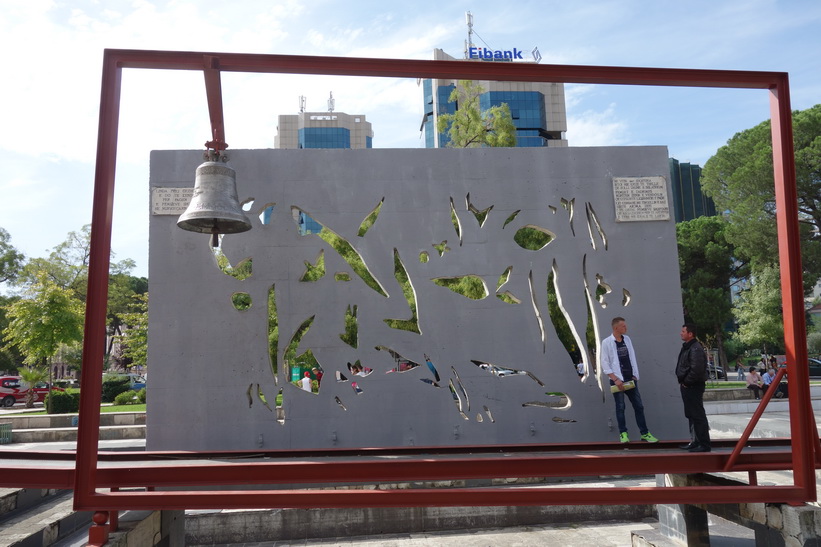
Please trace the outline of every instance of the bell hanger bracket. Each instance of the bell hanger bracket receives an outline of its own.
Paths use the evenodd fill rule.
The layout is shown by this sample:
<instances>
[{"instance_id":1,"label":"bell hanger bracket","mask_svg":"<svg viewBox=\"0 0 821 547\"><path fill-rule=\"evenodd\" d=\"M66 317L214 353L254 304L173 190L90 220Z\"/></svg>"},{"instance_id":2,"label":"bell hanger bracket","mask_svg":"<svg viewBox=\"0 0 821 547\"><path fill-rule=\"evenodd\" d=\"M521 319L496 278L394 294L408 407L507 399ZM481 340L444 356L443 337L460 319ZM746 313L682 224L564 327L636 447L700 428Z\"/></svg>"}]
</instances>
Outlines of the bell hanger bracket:
<instances>
[{"instance_id":1,"label":"bell hanger bracket","mask_svg":"<svg viewBox=\"0 0 821 547\"><path fill-rule=\"evenodd\" d=\"M220 64L219 57L210 55L203 55L203 62L204 76L207 100L211 126L212 140L206 142L205 146L208 150L207 154L217 157L222 156L222 161L227 161L224 151L229 147L225 140L224 120L221 87Z\"/></svg>"}]
</instances>

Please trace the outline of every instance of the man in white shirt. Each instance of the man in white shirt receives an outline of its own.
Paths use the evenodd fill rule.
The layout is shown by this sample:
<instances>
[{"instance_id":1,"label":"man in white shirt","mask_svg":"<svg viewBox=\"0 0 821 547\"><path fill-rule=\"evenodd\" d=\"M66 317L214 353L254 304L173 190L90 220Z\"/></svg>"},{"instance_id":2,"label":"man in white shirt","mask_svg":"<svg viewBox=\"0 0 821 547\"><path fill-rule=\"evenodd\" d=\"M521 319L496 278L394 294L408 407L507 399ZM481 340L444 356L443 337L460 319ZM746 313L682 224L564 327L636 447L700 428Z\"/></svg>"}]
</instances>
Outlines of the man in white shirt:
<instances>
[{"instance_id":1,"label":"man in white shirt","mask_svg":"<svg viewBox=\"0 0 821 547\"><path fill-rule=\"evenodd\" d=\"M649 431L646 422L642 400L638 388L639 371L635 352L630 338L626 335L627 327L625 319L621 317L616 317L610 322L614 333L602 341L601 348L601 369L610 379L610 385L619 388L613 393L616 409L616 414L620 435L620 443L628 443L629 439L625 417L625 394L630 401L634 411L636 421L642 440L652 443L659 442ZM625 389L624 383L631 381L635 384L633 388Z\"/></svg>"}]
</instances>

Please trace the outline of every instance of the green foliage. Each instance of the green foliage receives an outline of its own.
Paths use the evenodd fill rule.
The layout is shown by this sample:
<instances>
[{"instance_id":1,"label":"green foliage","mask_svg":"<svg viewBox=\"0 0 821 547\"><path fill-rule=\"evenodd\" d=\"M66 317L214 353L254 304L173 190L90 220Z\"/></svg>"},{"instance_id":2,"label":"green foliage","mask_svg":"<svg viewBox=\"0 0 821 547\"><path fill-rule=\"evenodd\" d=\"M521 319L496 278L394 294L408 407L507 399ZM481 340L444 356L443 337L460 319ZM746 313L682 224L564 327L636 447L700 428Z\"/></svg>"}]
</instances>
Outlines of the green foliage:
<instances>
[{"instance_id":1,"label":"green foliage","mask_svg":"<svg viewBox=\"0 0 821 547\"><path fill-rule=\"evenodd\" d=\"M130 391L130 382L128 377L115 376L104 378L102 384L102 395L101 400L105 403L112 403L119 394Z\"/></svg>"},{"instance_id":2,"label":"green foliage","mask_svg":"<svg viewBox=\"0 0 821 547\"><path fill-rule=\"evenodd\" d=\"M279 338L278 325L278 319L276 303L276 296L275 287L273 284L268 291L268 341L269 357L271 364L273 377L276 378L278 370L278 342Z\"/></svg>"},{"instance_id":3,"label":"green foliage","mask_svg":"<svg viewBox=\"0 0 821 547\"><path fill-rule=\"evenodd\" d=\"M485 146L496 147L514 147L516 143L516 131L508 105L504 103L499 106L494 106L482 112L479 97L485 92L481 86L470 80L460 80L449 97L449 102L456 103L456 110L454 114L443 114L439 116L437 123L437 132L447 134L449 140L448 147L461 148L469 148Z\"/></svg>"},{"instance_id":4,"label":"green foliage","mask_svg":"<svg viewBox=\"0 0 821 547\"><path fill-rule=\"evenodd\" d=\"M447 278L437 278L431 279L435 284L449 289L461 295L474 300L481 300L487 297L489 293L487 288L481 277L473 275L466 275L466 276Z\"/></svg>"},{"instance_id":5,"label":"green foliage","mask_svg":"<svg viewBox=\"0 0 821 547\"><path fill-rule=\"evenodd\" d=\"M80 398L80 392L75 390L65 391L53 391L47 395L45 403L46 408L50 408L50 414L60 414L75 413L79 412Z\"/></svg>"},{"instance_id":6,"label":"green foliage","mask_svg":"<svg viewBox=\"0 0 821 547\"><path fill-rule=\"evenodd\" d=\"M362 222L358 231L358 236L363 237L375 222L380 212L382 206L384 202L384 197L375 208Z\"/></svg>"},{"instance_id":7,"label":"green foliage","mask_svg":"<svg viewBox=\"0 0 821 547\"><path fill-rule=\"evenodd\" d=\"M82 303L77 300L71 290L59 287L44 271L35 276L35 281L28 286L23 298L7 305L6 312L10 321L5 332L5 340L18 348L24 357L24 362L29 365L46 363L56 352L61 345L79 341L82 336L84 308Z\"/></svg>"},{"instance_id":8,"label":"green foliage","mask_svg":"<svg viewBox=\"0 0 821 547\"><path fill-rule=\"evenodd\" d=\"M123 315L124 322L128 325L128 329L119 338L121 344L123 356L131 361L131 366L147 367L148 319L148 293L143 294L135 294L131 297L134 302L131 307L133 311Z\"/></svg>"},{"instance_id":9,"label":"green foliage","mask_svg":"<svg viewBox=\"0 0 821 547\"><path fill-rule=\"evenodd\" d=\"M115 405L123 405L136 404L142 402L137 400L137 392L133 390L129 390L116 395L113 401Z\"/></svg>"},{"instance_id":10,"label":"green foliage","mask_svg":"<svg viewBox=\"0 0 821 547\"><path fill-rule=\"evenodd\" d=\"M781 292L779 272L777 266L768 266L762 268L755 274L751 288L742 291L734 309L734 313L739 325L737 336L740 341L749 347L761 348L771 354L776 347L783 347L783 325L781 305Z\"/></svg>"},{"instance_id":11,"label":"green foliage","mask_svg":"<svg viewBox=\"0 0 821 547\"><path fill-rule=\"evenodd\" d=\"M751 264L754 275L758 275L759 269L778 262L777 230L774 219L775 203L770 122L766 121L754 127L738 133L707 162L702 173L701 183L705 193L713 198L719 210L727 210L730 222L726 233L727 241L735 246L738 259ZM802 234L801 240L805 290L811 289L821 277L821 104L808 109L793 112L793 123L798 205Z\"/></svg>"},{"instance_id":12,"label":"green foliage","mask_svg":"<svg viewBox=\"0 0 821 547\"><path fill-rule=\"evenodd\" d=\"M25 258L23 254L18 251L10 243L11 235L4 229L0 227L0 283L14 281L17 277L23 267L23 263Z\"/></svg>"},{"instance_id":13,"label":"green foliage","mask_svg":"<svg viewBox=\"0 0 821 547\"><path fill-rule=\"evenodd\" d=\"M723 217L701 217L677 224L676 228L681 284L685 319L696 324L703 340L717 347L723 355L724 326L733 318L730 288L734 280L747 275L748 268L734 259L734 246L727 241L726 234L729 226ZM726 364L726 358L720 358L720 364Z\"/></svg>"},{"instance_id":14,"label":"green foliage","mask_svg":"<svg viewBox=\"0 0 821 547\"><path fill-rule=\"evenodd\" d=\"M411 317L409 320L389 319L383 320L387 325L392 328L421 334L418 323L417 307L415 294L408 275L397 249L394 249L394 272L395 278L402 289L403 294L411 312Z\"/></svg>"},{"instance_id":15,"label":"green foliage","mask_svg":"<svg viewBox=\"0 0 821 547\"><path fill-rule=\"evenodd\" d=\"M537 251L543 248L551 242L555 236L543 229L531 225L527 225L519 229L514 236L514 241L521 247L527 250Z\"/></svg>"},{"instance_id":16,"label":"green foliage","mask_svg":"<svg viewBox=\"0 0 821 547\"><path fill-rule=\"evenodd\" d=\"M358 333L357 310L357 306L355 305L351 306L349 305L346 310L344 321L345 323L345 332L339 336L341 340L353 348L358 348Z\"/></svg>"},{"instance_id":17,"label":"green foliage","mask_svg":"<svg viewBox=\"0 0 821 547\"><path fill-rule=\"evenodd\" d=\"M48 367L43 366L39 367L23 367L18 370L18 373L23 383L28 387L32 387L37 384L48 380L49 376L49 372Z\"/></svg>"},{"instance_id":18,"label":"green foliage","mask_svg":"<svg viewBox=\"0 0 821 547\"><path fill-rule=\"evenodd\" d=\"M571 359L574 365L583 361L580 349L573 334L569 323L559 304L555 283L555 275L553 271L548 275L547 288L547 293L548 313L558 338L561 342Z\"/></svg>"},{"instance_id":19,"label":"green foliage","mask_svg":"<svg viewBox=\"0 0 821 547\"><path fill-rule=\"evenodd\" d=\"M147 392L146 388L141 388L137 393L137 399L139 404L146 404L147 396Z\"/></svg>"},{"instance_id":20,"label":"green foliage","mask_svg":"<svg viewBox=\"0 0 821 547\"><path fill-rule=\"evenodd\" d=\"M817 354L821 353L821 332L812 332L808 334L807 339L808 352L811 354Z\"/></svg>"},{"instance_id":21,"label":"green foliage","mask_svg":"<svg viewBox=\"0 0 821 547\"><path fill-rule=\"evenodd\" d=\"M353 270L366 284L369 287L383 296L387 297L387 294L377 280L371 274L358 252L351 246L349 242L328 228L323 226L318 235L321 239L330 245L349 265Z\"/></svg>"},{"instance_id":22,"label":"green foliage","mask_svg":"<svg viewBox=\"0 0 821 547\"><path fill-rule=\"evenodd\" d=\"M319 256L317 257L316 264L312 264L308 261L304 261L304 265L306 266L306 270L300 280L302 282L315 282L322 278L326 273L324 254L324 250L320 250Z\"/></svg>"},{"instance_id":23,"label":"green foliage","mask_svg":"<svg viewBox=\"0 0 821 547\"><path fill-rule=\"evenodd\" d=\"M0 345L0 370L14 373L23 362L23 356L18 348L12 344ZM10 320L7 314L8 306L21 298L18 296L12 296L8 297L0 295L0 342L3 342L3 334L7 329Z\"/></svg>"}]
</instances>

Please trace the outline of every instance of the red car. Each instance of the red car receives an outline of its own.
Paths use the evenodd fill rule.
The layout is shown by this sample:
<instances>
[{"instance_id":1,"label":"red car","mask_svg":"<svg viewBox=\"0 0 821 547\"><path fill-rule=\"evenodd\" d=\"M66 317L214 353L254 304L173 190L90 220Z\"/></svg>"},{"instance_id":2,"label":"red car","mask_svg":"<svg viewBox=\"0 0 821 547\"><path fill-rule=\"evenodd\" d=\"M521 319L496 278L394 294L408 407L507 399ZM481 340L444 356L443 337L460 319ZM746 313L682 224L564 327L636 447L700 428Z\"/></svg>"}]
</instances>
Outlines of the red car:
<instances>
[{"instance_id":1,"label":"red car","mask_svg":"<svg viewBox=\"0 0 821 547\"><path fill-rule=\"evenodd\" d=\"M17 402L25 402L27 392L26 388L21 387L21 377L7 376L5 377L0 377L0 404L4 407L11 407ZM42 402L49 391L48 383L44 382L35 384L34 389L36 396L35 402ZM57 391L65 391L61 388L53 387L52 390Z\"/></svg>"}]
</instances>

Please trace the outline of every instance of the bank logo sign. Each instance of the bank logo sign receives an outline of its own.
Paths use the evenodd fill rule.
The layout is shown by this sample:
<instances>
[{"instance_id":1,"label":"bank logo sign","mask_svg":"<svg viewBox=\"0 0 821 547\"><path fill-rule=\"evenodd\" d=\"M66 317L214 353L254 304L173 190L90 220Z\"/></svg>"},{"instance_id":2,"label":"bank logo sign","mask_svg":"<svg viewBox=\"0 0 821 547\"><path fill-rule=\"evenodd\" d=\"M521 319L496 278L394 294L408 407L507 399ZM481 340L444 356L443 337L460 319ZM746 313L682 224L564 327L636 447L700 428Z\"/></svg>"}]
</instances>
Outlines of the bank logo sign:
<instances>
[{"instance_id":1,"label":"bank logo sign","mask_svg":"<svg viewBox=\"0 0 821 547\"><path fill-rule=\"evenodd\" d=\"M522 51L515 48L512 50L492 50L481 47L470 47L468 50L468 55L469 59L486 59L491 60L508 59L512 60L519 59L523 60Z\"/></svg>"}]
</instances>

